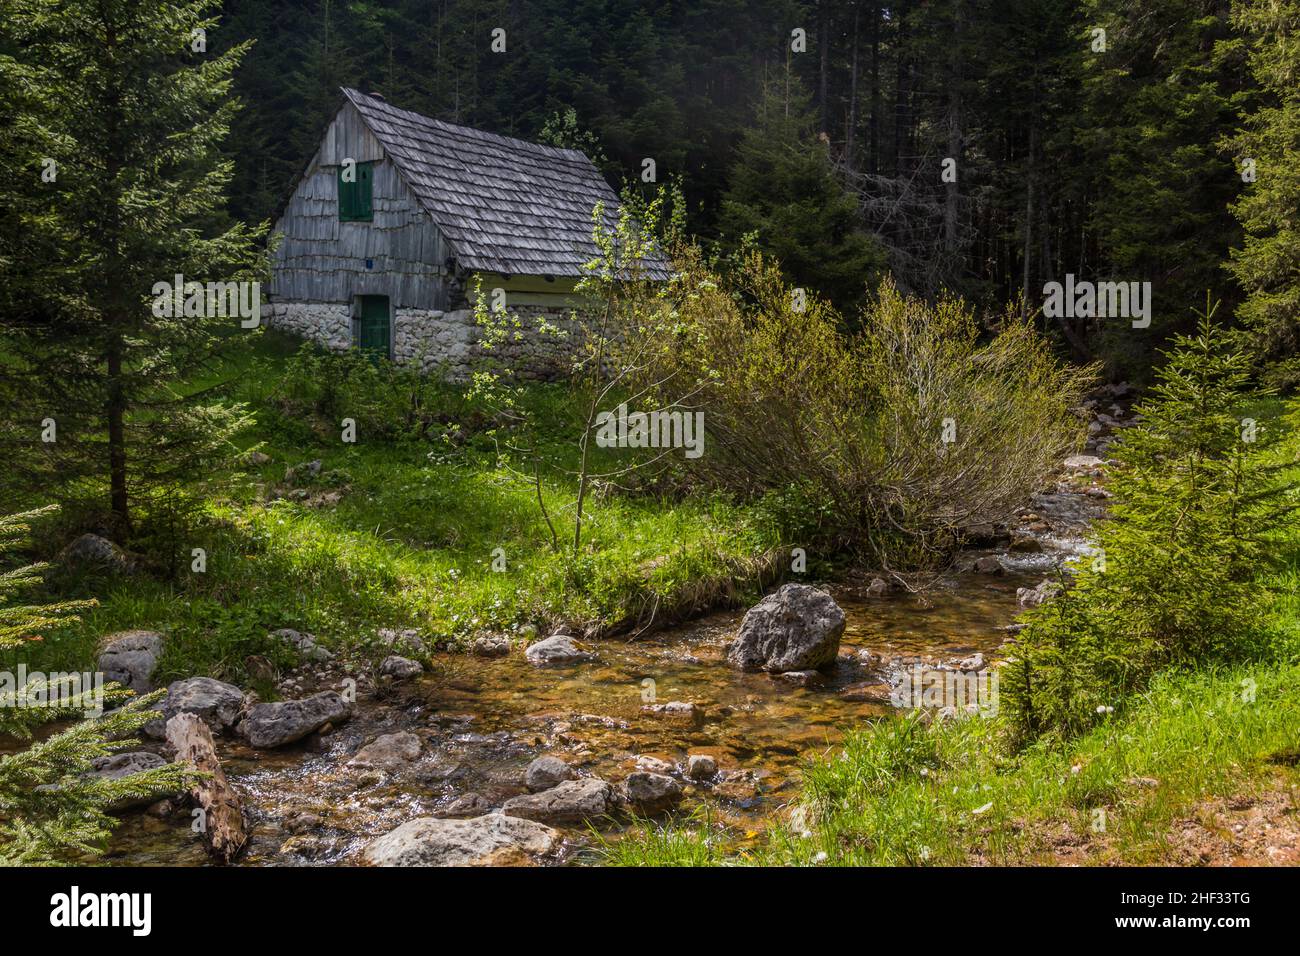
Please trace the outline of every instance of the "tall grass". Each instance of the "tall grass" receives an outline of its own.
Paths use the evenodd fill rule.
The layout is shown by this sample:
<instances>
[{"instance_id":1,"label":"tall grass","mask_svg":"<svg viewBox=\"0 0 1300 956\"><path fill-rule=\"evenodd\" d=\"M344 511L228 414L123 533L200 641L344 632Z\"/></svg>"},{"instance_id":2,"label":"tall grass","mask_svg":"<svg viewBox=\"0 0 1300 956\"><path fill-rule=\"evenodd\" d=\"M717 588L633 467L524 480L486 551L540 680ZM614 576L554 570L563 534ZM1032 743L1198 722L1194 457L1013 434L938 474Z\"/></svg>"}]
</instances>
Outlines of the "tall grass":
<instances>
[{"instance_id":1,"label":"tall grass","mask_svg":"<svg viewBox=\"0 0 1300 956\"><path fill-rule=\"evenodd\" d=\"M666 620L720 602L754 598L773 575L774 528L756 512L714 494L678 499L606 489L589 500L584 550L576 558L554 552L532 488L499 467L492 436L469 427L450 444L436 434L373 435L361 426L356 444L343 443L335 421L319 410L281 337L272 335L204 384L255 406L259 425L247 439L273 456L269 464L245 466L246 477L221 496L207 499L204 518L185 541L186 563L175 580L151 573L125 578L59 571L48 584L56 596L96 596L102 603L77 625L52 632L41 646L23 651L29 666L86 666L105 632L137 627L162 630L169 635L159 675L165 679L200 673L240 680L246 656L284 653L265 636L269 630L285 626L308 630L336 649L364 645L380 627L415 627L434 643L455 644L481 632L516 633L565 623L596 632ZM566 456L575 454L565 420L564 391L539 384L525 393L550 425L549 469L541 488L552 514L562 517L573 492ZM322 460L321 477L296 487L306 497L294 498L284 483L285 467L316 459ZM447 417L452 425L473 421L473 410L435 406L451 392L430 388L421 415ZM66 540L66 530L50 523L44 529L48 557ZM191 547L206 550L206 572L192 572L187 561ZM328 416L346 410L349 400L332 385ZM387 379L356 373L364 388L384 391ZM360 404L378 416L379 398L370 396ZM284 401L283 381L292 382L293 402ZM494 570L494 552L504 556L504 570Z\"/></svg>"}]
</instances>

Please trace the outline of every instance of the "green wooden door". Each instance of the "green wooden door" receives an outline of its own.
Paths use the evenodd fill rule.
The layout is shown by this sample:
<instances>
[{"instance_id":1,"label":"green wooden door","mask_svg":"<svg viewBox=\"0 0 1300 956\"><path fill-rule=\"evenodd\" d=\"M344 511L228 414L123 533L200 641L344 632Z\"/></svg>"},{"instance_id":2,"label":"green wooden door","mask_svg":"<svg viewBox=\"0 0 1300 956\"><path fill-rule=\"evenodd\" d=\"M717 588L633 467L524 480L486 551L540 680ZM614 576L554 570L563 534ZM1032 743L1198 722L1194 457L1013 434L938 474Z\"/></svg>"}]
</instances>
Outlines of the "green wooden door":
<instances>
[{"instance_id":1,"label":"green wooden door","mask_svg":"<svg viewBox=\"0 0 1300 956\"><path fill-rule=\"evenodd\" d=\"M391 356L391 326L389 316L389 300L387 296L366 295L361 298L357 343L360 348L386 358Z\"/></svg>"}]
</instances>

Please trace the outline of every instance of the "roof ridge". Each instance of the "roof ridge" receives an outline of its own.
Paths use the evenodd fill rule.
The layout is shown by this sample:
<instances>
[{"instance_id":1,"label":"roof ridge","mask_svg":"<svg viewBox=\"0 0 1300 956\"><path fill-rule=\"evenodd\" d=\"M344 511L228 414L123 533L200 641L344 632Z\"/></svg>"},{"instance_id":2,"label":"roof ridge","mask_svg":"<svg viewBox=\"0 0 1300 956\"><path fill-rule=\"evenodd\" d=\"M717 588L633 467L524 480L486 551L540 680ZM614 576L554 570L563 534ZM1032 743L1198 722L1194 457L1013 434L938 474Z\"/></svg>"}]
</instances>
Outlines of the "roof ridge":
<instances>
[{"instance_id":1,"label":"roof ridge","mask_svg":"<svg viewBox=\"0 0 1300 956\"><path fill-rule=\"evenodd\" d=\"M454 133L470 134L474 137L485 137L516 148L521 147L537 151L549 156L557 153L567 158L586 164L595 165L588 156L578 149L553 146L464 125L452 123L414 111L395 106L384 99L378 99L354 88L340 87L341 91L364 115L365 109L376 109L384 112L400 114Z\"/></svg>"}]
</instances>

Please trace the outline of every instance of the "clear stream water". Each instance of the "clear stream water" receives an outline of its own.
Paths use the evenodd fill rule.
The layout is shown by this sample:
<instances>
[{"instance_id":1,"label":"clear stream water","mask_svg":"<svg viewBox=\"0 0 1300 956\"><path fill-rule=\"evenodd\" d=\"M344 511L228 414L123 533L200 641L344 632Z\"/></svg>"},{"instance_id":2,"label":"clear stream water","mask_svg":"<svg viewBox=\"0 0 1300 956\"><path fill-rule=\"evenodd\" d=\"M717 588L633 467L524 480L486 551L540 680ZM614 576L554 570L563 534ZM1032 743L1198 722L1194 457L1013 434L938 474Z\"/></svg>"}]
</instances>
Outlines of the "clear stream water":
<instances>
[{"instance_id":1,"label":"clear stream water","mask_svg":"<svg viewBox=\"0 0 1300 956\"><path fill-rule=\"evenodd\" d=\"M846 612L847 624L836 668L813 686L799 686L769 675L739 673L725 664L726 647L737 631L744 611L723 612L634 640L589 641L599 660L564 669L534 668L517 651L498 659L438 654L434 672L380 700L362 699L352 720L310 743L274 751L254 751L227 737L221 744L224 770L243 796L252 834L241 865L344 864L364 843L412 817L436 814L470 792L495 806L521 791L522 770L543 753L562 757L580 772L616 782L636 768L637 757L649 756L684 766L687 753L711 753L729 778L707 787L687 783L684 810L707 801L718 821L734 825L739 833L757 833L796 795L800 768L810 756L836 746L845 730L891 714L892 705L843 694L849 686L880 680L880 670L862 664L858 653L939 662L980 652L995 659L1017 612L1016 588L1036 585L1061 553L1052 551L1030 555L1002 555L1011 570L1006 575L955 573L922 594L895 592L872 598L849 586L828 587ZM136 812L118 829L105 862L117 865L203 865L208 860L184 813L167 819ZM387 777L346 765L350 755L377 735L401 731L417 733L424 747L419 761ZM701 706L705 718L699 727L670 722L642 711L649 678L657 701L691 701ZM570 828L570 860L589 838L582 828Z\"/></svg>"}]
</instances>

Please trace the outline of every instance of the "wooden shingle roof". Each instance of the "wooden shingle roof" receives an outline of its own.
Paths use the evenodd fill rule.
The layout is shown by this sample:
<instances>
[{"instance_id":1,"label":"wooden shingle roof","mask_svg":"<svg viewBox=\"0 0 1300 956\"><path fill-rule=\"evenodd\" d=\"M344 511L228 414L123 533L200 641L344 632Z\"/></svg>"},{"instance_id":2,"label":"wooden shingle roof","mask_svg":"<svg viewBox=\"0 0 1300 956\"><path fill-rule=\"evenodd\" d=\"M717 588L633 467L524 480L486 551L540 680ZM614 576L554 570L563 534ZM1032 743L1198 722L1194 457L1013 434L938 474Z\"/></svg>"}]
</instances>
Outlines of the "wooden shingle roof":
<instances>
[{"instance_id":1,"label":"wooden shingle roof","mask_svg":"<svg viewBox=\"0 0 1300 956\"><path fill-rule=\"evenodd\" d=\"M382 100L346 87L343 92L360 114L423 207L451 245L459 264L467 269L514 275L581 276L581 267L597 253L592 238L592 211L597 202L603 202L605 228L614 229L620 205L618 198L590 160L580 151L547 146L451 124L394 107ZM647 263L647 272L661 279L668 275L663 262Z\"/></svg>"}]
</instances>

